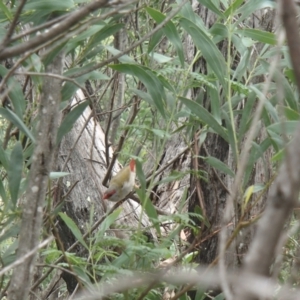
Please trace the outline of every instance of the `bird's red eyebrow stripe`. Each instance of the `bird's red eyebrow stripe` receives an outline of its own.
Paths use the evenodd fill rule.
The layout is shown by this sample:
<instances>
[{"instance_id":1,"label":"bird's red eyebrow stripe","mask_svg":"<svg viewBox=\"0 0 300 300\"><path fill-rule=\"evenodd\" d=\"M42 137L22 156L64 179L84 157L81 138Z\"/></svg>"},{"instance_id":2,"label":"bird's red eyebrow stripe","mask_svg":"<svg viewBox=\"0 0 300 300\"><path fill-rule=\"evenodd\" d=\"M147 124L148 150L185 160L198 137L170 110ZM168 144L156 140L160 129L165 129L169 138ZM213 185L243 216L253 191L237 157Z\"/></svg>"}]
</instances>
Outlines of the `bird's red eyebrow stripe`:
<instances>
[{"instance_id":1,"label":"bird's red eyebrow stripe","mask_svg":"<svg viewBox=\"0 0 300 300\"><path fill-rule=\"evenodd\" d=\"M107 199L111 197L112 195L116 193L116 191L112 191L108 193L105 193L103 199Z\"/></svg>"},{"instance_id":2,"label":"bird's red eyebrow stripe","mask_svg":"<svg viewBox=\"0 0 300 300\"><path fill-rule=\"evenodd\" d=\"M133 173L134 172L135 166L135 160L133 159L131 159L129 166L130 164L130 169Z\"/></svg>"}]
</instances>

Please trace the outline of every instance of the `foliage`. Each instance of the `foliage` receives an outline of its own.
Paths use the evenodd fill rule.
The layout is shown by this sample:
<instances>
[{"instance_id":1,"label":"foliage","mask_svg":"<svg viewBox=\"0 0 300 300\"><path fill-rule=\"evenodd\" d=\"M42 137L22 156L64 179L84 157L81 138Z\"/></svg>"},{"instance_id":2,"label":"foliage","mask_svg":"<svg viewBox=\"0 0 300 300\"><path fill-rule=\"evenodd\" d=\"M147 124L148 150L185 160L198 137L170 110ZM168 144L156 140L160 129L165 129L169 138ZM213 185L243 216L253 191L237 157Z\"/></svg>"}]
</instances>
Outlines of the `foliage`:
<instances>
[{"instance_id":1,"label":"foliage","mask_svg":"<svg viewBox=\"0 0 300 300\"><path fill-rule=\"evenodd\" d=\"M245 137L249 133L259 101L263 101L263 109L257 125L257 133L260 129L266 132L261 141L258 133L252 142L247 165L244 171L242 186L241 215L250 207L250 197L259 192L265 193L270 182L252 184L251 177L255 163L261 158L266 165L264 154L272 148L274 168L284 155L284 147L295 128L300 112L297 93L286 47L275 48L276 34L259 29L249 29L247 25L251 16L260 9L273 8L273 1L210 1L198 0L199 3L215 14L216 22L208 29L187 0L180 11L168 20L169 16L181 5L181 1L165 6L158 2L142 1L138 6L128 5L125 11L110 6L93 12L87 17L38 48L32 48L29 56L16 56L14 62L20 57L17 68L26 79L20 81L9 68L1 66L0 73L2 77L1 88L7 88L11 107L0 107L2 144L0 148L1 175L0 188L1 201L0 212L1 235L0 240L1 265L5 267L14 261L23 198L35 143L36 125L40 119L37 110L44 70L62 48L68 56L62 93L61 111L67 112L60 126L57 140L59 144L64 135L68 133L87 105L100 113L101 125L106 128L111 108L118 112L112 116L121 120L116 137L121 138L127 130L126 138L119 157L125 163L131 154L138 156L141 163L151 158L154 171L159 165L163 150L167 143L174 138L183 138L191 148L194 137L201 127L200 142L204 142L209 134L216 134L228 143L233 154L233 163L229 164L209 155L202 159L213 168L223 174L234 177L242 154ZM141 228L116 228L127 233L130 237L124 240L111 236L109 230L121 211L115 211L105 219L95 234L84 236L82 231L87 232L93 227L92 210L89 224L82 230L70 217L59 211L60 207L53 211L45 211L45 219L59 215L77 239L88 251L88 257L58 250L54 243L40 251L46 266L55 264L62 269L70 269L82 284L89 287L96 282L110 282L119 275L126 277L136 270L148 272L159 267L161 262L176 257L181 257L181 261L187 260L187 265L194 266L188 259L190 253L184 253L188 245L183 233L201 231L192 220L191 216L200 219L204 227L211 226L200 208L190 215L184 210L170 216L159 216L149 199L149 192L158 185L178 180L189 173L207 179L205 174L193 171L173 173L162 181L157 181L153 175L146 185L146 176L139 164L138 176L141 185L137 193L155 231L159 236L158 241L149 240ZM26 39L18 35L31 28L72 13L81 8L83 0L56 1L28 0L18 20L10 46L20 46ZM19 2L11 1L6 5L0 0L0 21L2 40L15 15ZM120 107L110 105L115 93L110 87L112 80L120 73L125 75L124 101ZM85 91L87 82L92 86L93 95L86 93L87 101L71 109L68 103L80 86ZM143 299L162 299L166 287L177 292L182 288L161 283L154 287ZM280 50L280 59L277 70L273 74L266 92L260 78L270 72L271 59ZM127 31L128 47L137 43L131 50L122 52L115 48L114 39L123 30ZM111 299L139 299L146 287L140 287L114 295ZM188 61L184 46L190 37L196 49L193 61ZM194 69L195 61L205 61L207 72L203 74ZM5 291L11 274L7 272L3 277L0 290ZM131 109L135 104L138 109L135 117L130 123ZM51 273L40 286L45 290L50 281ZM48 204L52 201L51 188L52 184L49 179ZM200 93L196 100L188 92L192 89ZM204 299L204 291L197 290L196 299ZM278 96L278 83L285 94L282 100ZM172 225L167 233L162 230L164 222ZM219 45L227 44L226 55L221 51ZM34 38L37 33L27 34L28 39ZM188 198L185 193L180 201L185 202ZM55 173L57 178L68 173ZM186 292L180 299L189 299ZM61 255L65 258L64 262L58 260ZM140 42L150 32L149 38ZM292 253L295 249L291 245L289 249ZM223 299L221 294L214 299ZM164 25L158 30L159 23ZM43 230L47 232L46 224Z\"/></svg>"}]
</instances>

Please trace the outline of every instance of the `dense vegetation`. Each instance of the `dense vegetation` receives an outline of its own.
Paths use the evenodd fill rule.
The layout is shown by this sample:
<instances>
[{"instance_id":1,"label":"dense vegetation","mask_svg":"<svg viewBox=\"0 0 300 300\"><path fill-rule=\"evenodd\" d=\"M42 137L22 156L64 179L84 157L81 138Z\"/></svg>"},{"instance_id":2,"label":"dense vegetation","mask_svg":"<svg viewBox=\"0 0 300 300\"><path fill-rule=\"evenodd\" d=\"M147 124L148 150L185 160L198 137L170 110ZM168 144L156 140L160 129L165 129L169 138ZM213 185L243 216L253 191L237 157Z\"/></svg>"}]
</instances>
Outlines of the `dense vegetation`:
<instances>
[{"instance_id":1,"label":"dense vegetation","mask_svg":"<svg viewBox=\"0 0 300 300\"><path fill-rule=\"evenodd\" d=\"M1 78L0 161L1 165L0 196L0 260L1 264L0 299L11 292L11 299L19 299L16 290L27 300L27 292L32 299L67 299L71 293L86 292L84 298L99 299L99 294L115 299L216 299L230 298L233 273L224 271L225 265L232 267L240 266L253 238L253 227L262 214L269 188L274 182L278 168L287 156L292 169L298 162L284 153L298 124L300 111L296 81L282 28L274 29L280 18L275 14L276 2L263 0L183 1L139 1L25 0L4 2L0 0L0 72ZM71 175L66 166L75 148L64 145L65 138L74 135L74 128L88 108L91 119L101 126L105 135L97 135L96 128L89 142L78 139L77 143L96 144L95 138L103 143L101 168L106 169L115 158L125 165L131 156L137 160L138 185L134 198L141 203L143 213L137 213L135 226L121 218L122 209L116 205L107 214L98 212L95 206L101 199L90 199L88 193L79 201L91 202L85 219L68 211L66 202L79 200L72 195L74 186L68 180ZM295 287L299 283L296 261L298 230L294 216L281 219L287 228L292 228L290 236L276 245L284 246L284 258L277 250L269 254L273 267L273 276L283 284L290 280ZM200 245L220 233L220 251L205 261L212 268L202 269L203 256L209 249ZM212 217L204 189L216 195L214 179L224 187L224 201L213 195L216 216ZM61 232L62 225L77 242L75 246L68 247ZM246 250L228 263L225 258L226 248L234 256L240 246ZM275 290L274 285L263 290L257 289L256 295L270 296ZM252 232L248 240L238 240L244 228L251 228ZM220 267L220 278L212 267L218 263ZM207 286L217 289L208 297ZM64 193L58 193L58 186L65 184ZM94 161L94 156L88 155L81 160ZM287 217L296 204L288 206ZM26 264L33 272L21 270ZM115 222L120 218L124 221L116 227ZM78 104L74 99L79 97L78 90L82 92ZM86 174L77 174L80 182ZM100 183L99 194L106 188ZM113 147L115 156L108 154ZM126 237L118 235L123 230ZM25 256L31 249L33 255Z\"/></svg>"}]
</instances>

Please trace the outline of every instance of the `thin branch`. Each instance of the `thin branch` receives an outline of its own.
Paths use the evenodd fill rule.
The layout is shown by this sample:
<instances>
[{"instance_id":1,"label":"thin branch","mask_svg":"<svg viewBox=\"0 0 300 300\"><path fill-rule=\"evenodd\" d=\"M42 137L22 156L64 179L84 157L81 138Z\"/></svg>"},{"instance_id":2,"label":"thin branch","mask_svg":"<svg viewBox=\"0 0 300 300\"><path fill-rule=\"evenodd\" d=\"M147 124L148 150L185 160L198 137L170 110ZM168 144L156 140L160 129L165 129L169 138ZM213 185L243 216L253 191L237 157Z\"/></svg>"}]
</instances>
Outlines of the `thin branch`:
<instances>
[{"instance_id":1,"label":"thin branch","mask_svg":"<svg viewBox=\"0 0 300 300\"><path fill-rule=\"evenodd\" d=\"M17 26L18 21L23 9L24 5L25 5L27 0L22 0L16 11L14 15L13 21L12 21L8 30L5 37L4 38L0 45L0 53L9 43L11 39L11 37L14 31L16 26Z\"/></svg>"},{"instance_id":2,"label":"thin branch","mask_svg":"<svg viewBox=\"0 0 300 300\"><path fill-rule=\"evenodd\" d=\"M92 12L108 5L109 1L107 0L96 0L98 1L93 1L87 4L76 11L72 13L65 19L59 23L59 26L54 26L47 31L40 35L34 37L28 41L14 46L3 49L0 53L0 59L4 59L13 57L21 54L26 52L31 49L41 45L45 43L59 35L63 32L67 31L70 28L75 25ZM117 3L121 4L123 2L119 1ZM128 6L128 1L125 5L123 6ZM130 2L129 4L134 3Z\"/></svg>"},{"instance_id":3,"label":"thin branch","mask_svg":"<svg viewBox=\"0 0 300 300\"><path fill-rule=\"evenodd\" d=\"M128 53L137 47L165 26L181 9L189 0L185 0L172 12L171 12L169 16L165 18L165 20L156 26L152 31L147 34L137 42L128 48L116 55L111 57L111 58L106 60L102 63L96 64L92 67L84 70L79 71L75 73L70 76L75 78L86 74L94 70L101 68L106 65L110 63L124 55Z\"/></svg>"}]
</instances>

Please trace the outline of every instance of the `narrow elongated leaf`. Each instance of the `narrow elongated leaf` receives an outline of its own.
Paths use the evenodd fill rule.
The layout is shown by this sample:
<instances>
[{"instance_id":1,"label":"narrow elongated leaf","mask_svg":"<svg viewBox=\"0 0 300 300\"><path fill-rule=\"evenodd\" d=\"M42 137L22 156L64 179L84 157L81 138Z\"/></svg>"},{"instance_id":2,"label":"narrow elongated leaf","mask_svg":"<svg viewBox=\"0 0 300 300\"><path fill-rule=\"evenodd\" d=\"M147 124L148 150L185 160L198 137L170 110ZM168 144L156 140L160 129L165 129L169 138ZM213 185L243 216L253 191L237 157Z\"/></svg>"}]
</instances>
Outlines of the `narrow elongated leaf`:
<instances>
[{"instance_id":1,"label":"narrow elongated leaf","mask_svg":"<svg viewBox=\"0 0 300 300\"><path fill-rule=\"evenodd\" d=\"M119 62L126 64L136 64L136 61L128 55L125 54L123 55L122 56L118 58ZM105 50L106 48L110 53L114 55L117 55L122 52L121 51L111 46L105 46Z\"/></svg>"},{"instance_id":2,"label":"narrow elongated leaf","mask_svg":"<svg viewBox=\"0 0 300 300\"><path fill-rule=\"evenodd\" d=\"M23 122L15 113L8 109L2 108L0 108L0 115L1 115L20 129L25 135L31 139L31 141L35 143L35 139L32 133Z\"/></svg>"},{"instance_id":3,"label":"narrow elongated leaf","mask_svg":"<svg viewBox=\"0 0 300 300\"><path fill-rule=\"evenodd\" d=\"M298 123L298 121L281 121L283 122L278 122L271 125L267 127L267 130L279 134L283 134L292 135L297 127Z\"/></svg>"},{"instance_id":4,"label":"narrow elongated leaf","mask_svg":"<svg viewBox=\"0 0 300 300\"><path fill-rule=\"evenodd\" d=\"M150 53L151 57L157 62L162 64L165 63L169 62L174 59L168 56L164 55L163 55L159 53L153 52L155 53Z\"/></svg>"},{"instance_id":5,"label":"narrow elongated leaf","mask_svg":"<svg viewBox=\"0 0 300 300\"><path fill-rule=\"evenodd\" d=\"M202 30L189 20L182 18L180 21L180 23L187 33L191 35L196 46L201 52L207 63L211 68L221 83L224 89L226 90L226 84L225 80L226 76L226 63L224 58L221 52L208 36L207 32L202 31Z\"/></svg>"},{"instance_id":6,"label":"narrow elongated leaf","mask_svg":"<svg viewBox=\"0 0 300 300\"><path fill-rule=\"evenodd\" d=\"M91 50L94 46L95 47L102 41L113 35L117 32L124 27L124 24L120 23L116 24L108 24L100 30L93 36L91 38L91 42L90 40L88 46Z\"/></svg>"},{"instance_id":7,"label":"narrow elongated leaf","mask_svg":"<svg viewBox=\"0 0 300 300\"><path fill-rule=\"evenodd\" d=\"M11 153L10 161L8 169L8 179L10 195L11 195L11 200L14 206L16 205L18 197L21 179L22 179L23 155L22 150L22 146L20 142L17 142Z\"/></svg>"},{"instance_id":8,"label":"narrow elongated leaf","mask_svg":"<svg viewBox=\"0 0 300 300\"><path fill-rule=\"evenodd\" d=\"M136 160L136 171L137 177L140 183L142 192L145 193L146 191L146 180L145 175L143 171L142 166L139 160Z\"/></svg>"},{"instance_id":9,"label":"narrow elongated leaf","mask_svg":"<svg viewBox=\"0 0 300 300\"><path fill-rule=\"evenodd\" d=\"M217 14L219 16L223 18L225 18L224 14L221 12L220 8L218 8L214 5L213 1L209 0L196 0L200 3L209 9L213 12Z\"/></svg>"},{"instance_id":10,"label":"narrow elongated leaf","mask_svg":"<svg viewBox=\"0 0 300 300\"><path fill-rule=\"evenodd\" d=\"M13 17L12 13L3 2L3 0L0 0L0 10L5 14L6 18L10 21L14 18Z\"/></svg>"},{"instance_id":11,"label":"narrow elongated leaf","mask_svg":"<svg viewBox=\"0 0 300 300\"><path fill-rule=\"evenodd\" d=\"M245 29L241 30L236 30L236 33L238 33L246 37L248 37L252 38L252 39L265 44L276 45L276 37L274 33L264 31L256 29Z\"/></svg>"},{"instance_id":12,"label":"narrow elongated leaf","mask_svg":"<svg viewBox=\"0 0 300 300\"><path fill-rule=\"evenodd\" d=\"M178 55L179 59L183 68L184 65L184 59L183 48L182 44L181 39L173 22L171 20L167 22L163 28L163 32L174 46ZM165 20L166 16L157 10L153 9L154 8L147 7L146 10L151 17L159 24Z\"/></svg>"},{"instance_id":13,"label":"narrow elongated leaf","mask_svg":"<svg viewBox=\"0 0 300 300\"><path fill-rule=\"evenodd\" d=\"M211 98L211 112L213 116L220 125L221 122L221 105L220 96L218 91L215 87L214 85L214 88L211 88L210 85L207 89L209 97L210 100Z\"/></svg>"},{"instance_id":14,"label":"narrow elongated leaf","mask_svg":"<svg viewBox=\"0 0 300 300\"><path fill-rule=\"evenodd\" d=\"M3 201L6 205L8 204L6 192L3 184L2 180L0 180L0 191L1 201Z\"/></svg>"},{"instance_id":15,"label":"narrow elongated leaf","mask_svg":"<svg viewBox=\"0 0 300 300\"><path fill-rule=\"evenodd\" d=\"M162 38L163 34L164 34L162 29L153 34L149 42L148 47L148 53L152 52L155 47L160 41Z\"/></svg>"},{"instance_id":16,"label":"narrow elongated leaf","mask_svg":"<svg viewBox=\"0 0 300 300\"><path fill-rule=\"evenodd\" d=\"M234 173L228 166L218 159L214 157L210 156L211 157L207 157L203 158L207 163L216 169L222 172L231 176L232 177L236 176L235 175Z\"/></svg>"},{"instance_id":17,"label":"narrow elongated leaf","mask_svg":"<svg viewBox=\"0 0 300 300\"><path fill-rule=\"evenodd\" d=\"M61 218L67 226L71 231L78 241L87 249L88 249L88 247L84 240L82 235L80 231L74 221L68 216L64 213L60 212L58 213Z\"/></svg>"},{"instance_id":18,"label":"narrow elongated leaf","mask_svg":"<svg viewBox=\"0 0 300 300\"><path fill-rule=\"evenodd\" d=\"M59 144L64 135L68 133L72 128L74 124L80 116L84 110L85 110L89 103L90 102L86 101L77 106L69 112L63 120L58 130L57 137L57 144Z\"/></svg>"},{"instance_id":19,"label":"narrow elongated leaf","mask_svg":"<svg viewBox=\"0 0 300 300\"><path fill-rule=\"evenodd\" d=\"M55 179L63 177L70 175L70 173L66 172L50 172L49 177L51 179Z\"/></svg>"},{"instance_id":20,"label":"narrow elongated leaf","mask_svg":"<svg viewBox=\"0 0 300 300\"><path fill-rule=\"evenodd\" d=\"M101 225L97 234L97 237L96 242L97 242L102 239L105 233L115 221L119 216L122 211L122 208L120 207L114 211L108 216L106 217L104 221Z\"/></svg>"},{"instance_id":21,"label":"narrow elongated leaf","mask_svg":"<svg viewBox=\"0 0 300 300\"><path fill-rule=\"evenodd\" d=\"M151 201L149 198L145 197L145 192L144 194L141 190L137 190L137 193L144 209L151 222L152 222L154 227L159 235L161 235L160 224L159 226L158 216L156 210Z\"/></svg>"},{"instance_id":22,"label":"narrow elongated leaf","mask_svg":"<svg viewBox=\"0 0 300 300\"><path fill-rule=\"evenodd\" d=\"M296 111L288 107L277 106L280 107L283 109L288 120L298 120L300 119L300 115L299 112Z\"/></svg>"},{"instance_id":23,"label":"narrow elongated leaf","mask_svg":"<svg viewBox=\"0 0 300 300\"><path fill-rule=\"evenodd\" d=\"M254 106L256 102L256 95L253 91L248 97L244 108L240 122L240 123L238 134L238 138L240 143L243 139L246 132L248 128L249 122L251 119L252 114L251 114L254 108Z\"/></svg>"},{"instance_id":24,"label":"narrow elongated leaf","mask_svg":"<svg viewBox=\"0 0 300 300\"><path fill-rule=\"evenodd\" d=\"M1 233L0 239L0 243L1 243L6 240L12 238L16 238L19 233L20 228L20 224L16 222L16 220L13 221L15 222L11 221L11 224L14 224L6 229L5 231Z\"/></svg>"},{"instance_id":25,"label":"narrow elongated leaf","mask_svg":"<svg viewBox=\"0 0 300 300\"><path fill-rule=\"evenodd\" d=\"M274 1L268 0L250 0L252 1L248 1L243 5L238 8L235 13L240 16L236 22L238 24L244 20L251 14L255 11L258 10L269 7L273 8L276 6L275 5Z\"/></svg>"},{"instance_id":26,"label":"narrow elongated leaf","mask_svg":"<svg viewBox=\"0 0 300 300\"><path fill-rule=\"evenodd\" d=\"M163 117L165 117L164 104L165 94L163 86L161 82L157 77L157 76L152 73L151 70L145 67L136 65L128 64L120 64L118 65L110 65L111 68L120 72L121 72L135 76L141 80L146 87L154 102L158 110Z\"/></svg>"},{"instance_id":27,"label":"narrow elongated leaf","mask_svg":"<svg viewBox=\"0 0 300 300\"><path fill-rule=\"evenodd\" d=\"M50 12L59 11L63 11L69 9L73 6L74 6L74 2L71 0L63 0L65 1L57 0L50 0L52 1L44 0L30 0L32 1L28 1L25 5L25 9L30 10L39 10L43 11L45 10Z\"/></svg>"},{"instance_id":28,"label":"narrow elongated leaf","mask_svg":"<svg viewBox=\"0 0 300 300\"><path fill-rule=\"evenodd\" d=\"M1 144L0 147L0 161L6 171L8 170L9 164L9 159L6 152L3 148Z\"/></svg>"},{"instance_id":29,"label":"narrow elongated leaf","mask_svg":"<svg viewBox=\"0 0 300 300\"><path fill-rule=\"evenodd\" d=\"M86 80L91 80L95 79L96 80L108 80L109 78L108 76L98 71L91 71L93 72L88 72L87 74L80 76L76 78L76 82L80 85L86 82ZM62 101L66 101L70 100L70 99L78 89L79 87L73 83L71 82L66 82L62 89ZM70 69L64 73L64 76L74 78L74 73L75 75L78 70L83 71L88 69L95 63L90 63L88 64L83 66L83 67Z\"/></svg>"},{"instance_id":30,"label":"narrow elongated leaf","mask_svg":"<svg viewBox=\"0 0 300 300\"><path fill-rule=\"evenodd\" d=\"M227 141L228 141L228 135L226 131L215 119L204 107L195 102L191 100L186 98L180 97L180 101L190 109L193 114L200 118L200 119L203 123L204 124L208 126L221 136L221 137Z\"/></svg>"},{"instance_id":31,"label":"narrow elongated leaf","mask_svg":"<svg viewBox=\"0 0 300 300\"><path fill-rule=\"evenodd\" d=\"M16 80L14 78L10 77L7 82L8 94L13 106L15 112L18 117L22 120L25 109L26 103L25 105L25 100L20 83ZM4 66L0 65L0 75L4 76L6 75L8 71Z\"/></svg>"},{"instance_id":32,"label":"narrow elongated leaf","mask_svg":"<svg viewBox=\"0 0 300 300\"><path fill-rule=\"evenodd\" d=\"M228 16L236 11L244 1L245 0L236 0L233 2L232 3L224 13L224 14L227 18Z\"/></svg>"}]
</instances>

